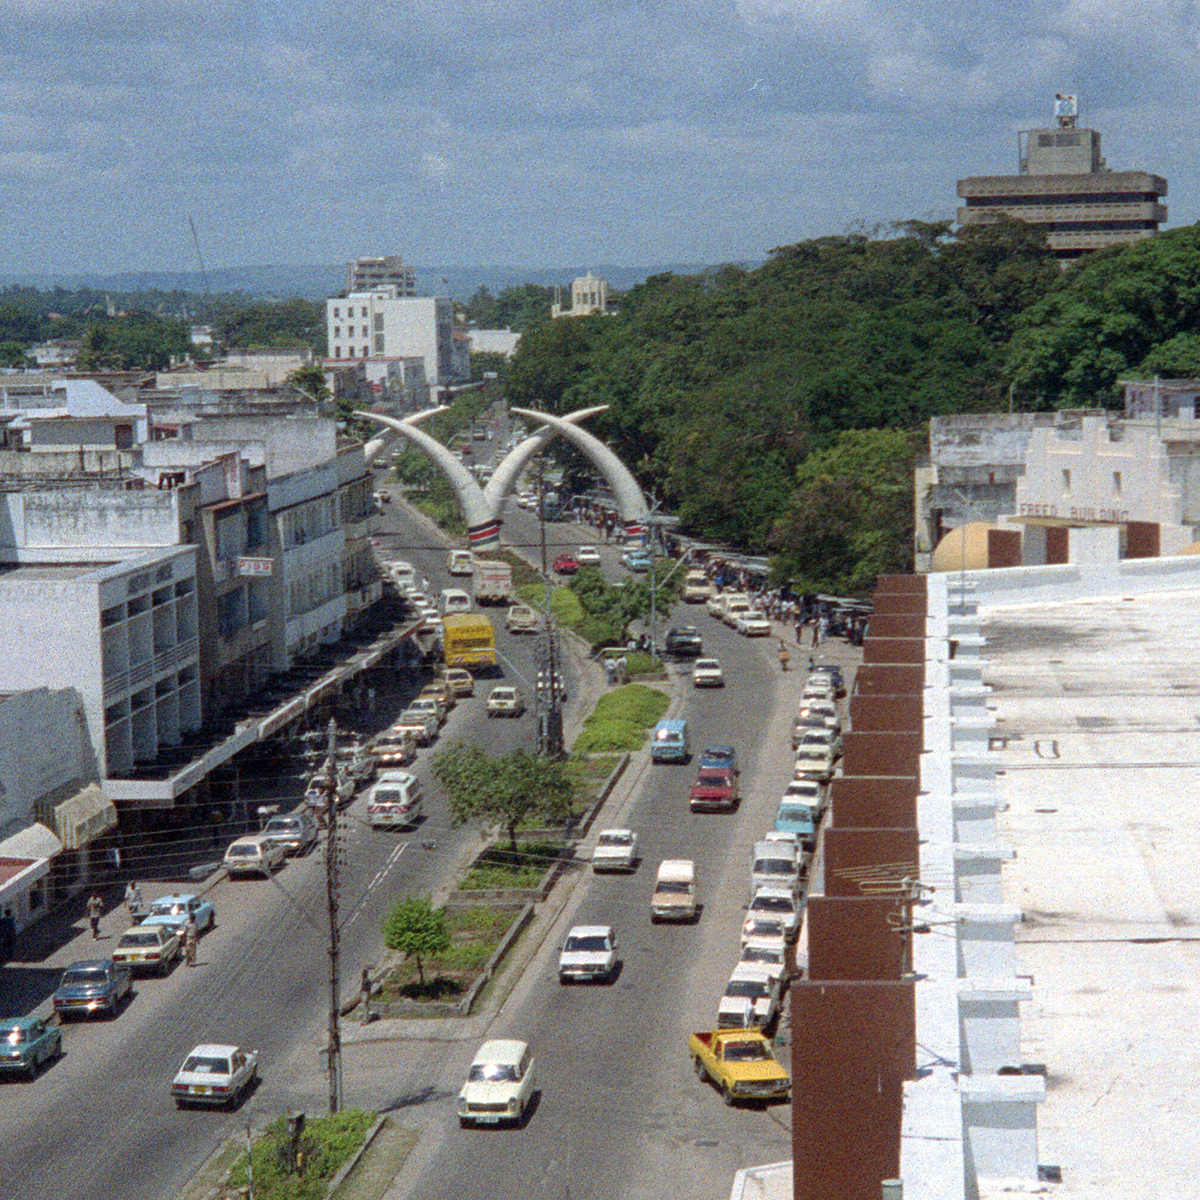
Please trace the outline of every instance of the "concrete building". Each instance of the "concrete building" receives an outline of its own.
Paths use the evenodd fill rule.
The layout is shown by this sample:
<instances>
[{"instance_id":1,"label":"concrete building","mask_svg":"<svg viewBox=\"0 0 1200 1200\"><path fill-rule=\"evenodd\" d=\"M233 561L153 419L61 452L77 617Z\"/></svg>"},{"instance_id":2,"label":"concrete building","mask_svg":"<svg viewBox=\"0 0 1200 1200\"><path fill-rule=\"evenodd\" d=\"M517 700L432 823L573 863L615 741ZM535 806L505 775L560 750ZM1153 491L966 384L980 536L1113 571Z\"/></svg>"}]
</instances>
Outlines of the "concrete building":
<instances>
[{"instance_id":1,"label":"concrete building","mask_svg":"<svg viewBox=\"0 0 1200 1200\"><path fill-rule=\"evenodd\" d=\"M589 272L584 276L578 277L572 282L570 306L566 307L557 302L552 305L551 318L606 315L608 311L608 286L606 280Z\"/></svg>"},{"instance_id":2,"label":"concrete building","mask_svg":"<svg viewBox=\"0 0 1200 1200\"><path fill-rule=\"evenodd\" d=\"M506 357L512 357L515 353L520 341L521 334L508 329L482 329L470 328L466 331L470 353L495 353L502 354Z\"/></svg>"},{"instance_id":3,"label":"concrete building","mask_svg":"<svg viewBox=\"0 0 1200 1200\"><path fill-rule=\"evenodd\" d=\"M416 295L416 274L413 268L405 266L400 256L389 255L376 257L360 257L347 266L347 293L369 292L383 287L394 288L397 295L411 297Z\"/></svg>"},{"instance_id":4,"label":"concrete building","mask_svg":"<svg viewBox=\"0 0 1200 1200\"><path fill-rule=\"evenodd\" d=\"M958 210L958 223L963 226L986 224L1004 216L1025 221L1045 231L1048 243L1060 263L1066 263L1089 251L1134 241L1152 235L1169 216L1161 200L1168 192L1165 178L1143 171L1112 172L1101 155L1101 132L1077 126L1078 108L1075 96L1058 96L1055 107L1056 126L1020 131L1018 174L970 177L958 181L957 193L965 203Z\"/></svg>"},{"instance_id":5,"label":"concrete building","mask_svg":"<svg viewBox=\"0 0 1200 1200\"><path fill-rule=\"evenodd\" d=\"M430 403L430 387L426 376L424 359L417 356L382 359L357 359L334 364L329 360L325 361L326 375L334 400L383 406L382 411L392 414L406 414L426 409Z\"/></svg>"},{"instance_id":6,"label":"concrete building","mask_svg":"<svg viewBox=\"0 0 1200 1200\"><path fill-rule=\"evenodd\" d=\"M367 292L357 292L327 301L328 365L336 369L344 360L365 359L383 360L419 357L423 360L426 379L433 388L469 378L460 354L455 352L452 303L447 297L416 297L400 295L395 287L387 286Z\"/></svg>"}]
</instances>

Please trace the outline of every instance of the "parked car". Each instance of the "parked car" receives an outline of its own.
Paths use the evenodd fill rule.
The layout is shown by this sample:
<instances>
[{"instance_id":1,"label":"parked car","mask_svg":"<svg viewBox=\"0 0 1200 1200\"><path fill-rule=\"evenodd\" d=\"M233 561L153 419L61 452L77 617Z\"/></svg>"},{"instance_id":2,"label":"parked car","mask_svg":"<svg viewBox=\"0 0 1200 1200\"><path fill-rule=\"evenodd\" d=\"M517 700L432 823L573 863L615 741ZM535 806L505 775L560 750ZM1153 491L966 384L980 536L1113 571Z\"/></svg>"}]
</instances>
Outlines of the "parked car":
<instances>
[{"instance_id":1,"label":"parked car","mask_svg":"<svg viewBox=\"0 0 1200 1200\"><path fill-rule=\"evenodd\" d=\"M574 575L578 570L580 564L573 554L563 553L555 557L552 564L552 572L562 575Z\"/></svg>"},{"instance_id":2,"label":"parked car","mask_svg":"<svg viewBox=\"0 0 1200 1200\"><path fill-rule=\"evenodd\" d=\"M841 725L837 712L836 703L830 698L811 698L801 702L799 713L800 717L819 716L829 728L841 729Z\"/></svg>"},{"instance_id":3,"label":"parked car","mask_svg":"<svg viewBox=\"0 0 1200 1200\"><path fill-rule=\"evenodd\" d=\"M668 628L665 640L665 650L667 654L675 655L681 657L697 657L703 652L702 634L695 626L685 625Z\"/></svg>"},{"instance_id":4,"label":"parked car","mask_svg":"<svg viewBox=\"0 0 1200 1200\"><path fill-rule=\"evenodd\" d=\"M540 616L535 609L527 605L515 605L508 609L505 619L505 627L511 633L531 633L536 634L540 628Z\"/></svg>"},{"instance_id":5,"label":"parked car","mask_svg":"<svg viewBox=\"0 0 1200 1200\"><path fill-rule=\"evenodd\" d=\"M32 1016L0 1019L0 1073L19 1072L25 1073L31 1080L36 1078L41 1065L55 1060L62 1055L62 1035L61 1028L49 1025L43 1018Z\"/></svg>"},{"instance_id":6,"label":"parked car","mask_svg":"<svg viewBox=\"0 0 1200 1200\"><path fill-rule=\"evenodd\" d=\"M723 673L718 660L714 658L698 658L694 664L692 674L693 687L724 687Z\"/></svg>"},{"instance_id":7,"label":"parked car","mask_svg":"<svg viewBox=\"0 0 1200 1200\"><path fill-rule=\"evenodd\" d=\"M812 778L822 782L826 782L833 776L835 757L831 746L823 744L812 744L803 739L795 753L794 772L795 778Z\"/></svg>"},{"instance_id":8,"label":"parked car","mask_svg":"<svg viewBox=\"0 0 1200 1200\"><path fill-rule=\"evenodd\" d=\"M287 850L266 834L256 834L237 839L229 845L224 858L224 865L230 876L248 874L271 875L284 864Z\"/></svg>"},{"instance_id":9,"label":"parked car","mask_svg":"<svg viewBox=\"0 0 1200 1200\"><path fill-rule=\"evenodd\" d=\"M223 1106L233 1108L258 1079L258 1052L244 1050L237 1046L217 1044L202 1044L196 1046L186 1058L171 1082L170 1091L178 1109L194 1104Z\"/></svg>"},{"instance_id":10,"label":"parked car","mask_svg":"<svg viewBox=\"0 0 1200 1200\"><path fill-rule=\"evenodd\" d=\"M606 925L586 925L573 927L568 933L559 956L558 972L561 983L601 980L609 983L615 977L618 965L615 936L611 927Z\"/></svg>"},{"instance_id":11,"label":"parked car","mask_svg":"<svg viewBox=\"0 0 1200 1200\"><path fill-rule=\"evenodd\" d=\"M817 827L819 820L819 811L803 800L785 798L778 807L774 825L776 831L794 834L804 847L811 848L815 845Z\"/></svg>"},{"instance_id":12,"label":"parked car","mask_svg":"<svg viewBox=\"0 0 1200 1200\"><path fill-rule=\"evenodd\" d=\"M367 800L367 810L368 820L372 828L408 827L416 823L423 813L423 793L420 780L410 773L402 771L384 771L369 793Z\"/></svg>"},{"instance_id":13,"label":"parked car","mask_svg":"<svg viewBox=\"0 0 1200 1200\"><path fill-rule=\"evenodd\" d=\"M577 562L580 567L591 565L599 566L601 563L601 557L598 548L593 545L581 545L578 550L575 556Z\"/></svg>"},{"instance_id":14,"label":"parked car","mask_svg":"<svg viewBox=\"0 0 1200 1200\"><path fill-rule=\"evenodd\" d=\"M638 841L636 833L631 830L623 828L601 830L592 857L592 868L594 872L606 870L633 870L636 866Z\"/></svg>"},{"instance_id":15,"label":"parked car","mask_svg":"<svg viewBox=\"0 0 1200 1200\"><path fill-rule=\"evenodd\" d=\"M62 1019L78 1016L90 1016L100 1012L113 1017L118 1013L122 1002L132 995L132 979L129 967L107 959L78 961L66 969L52 1000L54 1012Z\"/></svg>"},{"instance_id":16,"label":"parked car","mask_svg":"<svg viewBox=\"0 0 1200 1200\"><path fill-rule=\"evenodd\" d=\"M475 1056L458 1098L457 1111L461 1125L478 1124L498 1124L503 1121L521 1122L533 1096L535 1077L535 1063L527 1043L519 1040L499 1039L485 1042Z\"/></svg>"},{"instance_id":17,"label":"parked car","mask_svg":"<svg viewBox=\"0 0 1200 1200\"><path fill-rule=\"evenodd\" d=\"M734 621L734 629L743 636L752 637L770 637L774 630L771 621L758 612L752 611L739 613Z\"/></svg>"},{"instance_id":18,"label":"parked car","mask_svg":"<svg viewBox=\"0 0 1200 1200\"><path fill-rule=\"evenodd\" d=\"M827 749L834 759L840 757L842 749L842 736L840 731L827 727L819 729L813 728L805 729L794 749L798 751L807 746L817 746Z\"/></svg>"},{"instance_id":19,"label":"parked car","mask_svg":"<svg viewBox=\"0 0 1200 1200\"><path fill-rule=\"evenodd\" d=\"M139 924L132 927L122 935L112 954L114 962L129 967L131 971L141 969L152 969L161 975L166 975L182 950L182 934L169 926L160 924L150 925Z\"/></svg>"},{"instance_id":20,"label":"parked car","mask_svg":"<svg viewBox=\"0 0 1200 1200\"><path fill-rule=\"evenodd\" d=\"M755 893L749 904L743 930L747 936L759 936L750 932L749 927L757 918L762 917L777 919L783 923L787 940L792 940L797 936L799 931L802 903L790 887L760 887Z\"/></svg>"},{"instance_id":21,"label":"parked car","mask_svg":"<svg viewBox=\"0 0 1200 1200\"><path fill-rule=\"evenodd\" d=\"M819 673L827 673L833 681L835 698L840 699L846 695L846 689L843 671L839 665L835 664L817 663L812 669L810 676Z\"/></svg>"},{"instance_id":22,"label":"parked car","mask_svg":"<svg viewBox=\"0 0 1200 1200\"><path fill-rule=\"evenodd\" d=\"M168 925L182 933L190 916L194 914L199 931L203 933L215 925L215 909L210 902L201 897L189 894L170 894L158 898L151 902L146 916L141 923L143 927L158 924Z\"/></svg>"},{"instance_id":23,"label":"parked car","mask_svg":"<svg viewBox=\"0 0 1200 1200\"><path fill-rule=\"evenodd\" d=\"M741 935L741 943L743 947L751 942L756 942L776 948L785 953L788 939L785 923L777 916L766 915L759 913L753 913L748 916L744 922Z\"/></svg>"},{"instance_id":24,"label":"parked car","mask_svg":"<svg viewBox=\"0 0 1200 1200\"><path fill-rule=\"evenodd\" d=\"M782 947L766 941L751 940L743 946L739 964L750 964L760 967L772 975L782 986L789 974L786 958L786 950Z\"/></svg>"},{"instance_id":25,"label":"parked car","mask_svg":"<svg viewBox=\"0 0 1200 1200\"><path fill-rule=\"evenodd\" d=\"M305 813L277 814L269 819L263 831L263 836L270 839L281 847L285 854L300 856L308 853L316 844L318 837L318 829L311 817Z\"/></svg>"},{"instance_id":26,"label":"parked car","mask_svg":"<svg viewBox=\"0 0 1200 1200\"><path fill-rule=\"evenodd\" d=\"M522 694L518 688L506 685L500 685L491 690L486 703L486 710L488 717L504 716L518 717L524 712L525 706Z\"/></svg>"},{"instance_id":27,"label":"parked car","mask_svg":"<svg viewBox=\"0 0 1200 1200\"><path fill-rule=\"evenodd\" d=\"M739 963L735 968L718 1004L717 1028L766 1028L778 1017L780 1003L780 980L763 968L753 964Z\"/></svg>"},{"instance_id":28,"label":"parked car","mask_svg":"<svg viewBox=\"0 0 1200 1200\"><path fill-rule=\"evenodd\" d=\"M651 557L645 550L631 549L626 551L622 556L621 562L631 573L644 573L650 570L652 563Z\"/></svg>"}]
</instances>

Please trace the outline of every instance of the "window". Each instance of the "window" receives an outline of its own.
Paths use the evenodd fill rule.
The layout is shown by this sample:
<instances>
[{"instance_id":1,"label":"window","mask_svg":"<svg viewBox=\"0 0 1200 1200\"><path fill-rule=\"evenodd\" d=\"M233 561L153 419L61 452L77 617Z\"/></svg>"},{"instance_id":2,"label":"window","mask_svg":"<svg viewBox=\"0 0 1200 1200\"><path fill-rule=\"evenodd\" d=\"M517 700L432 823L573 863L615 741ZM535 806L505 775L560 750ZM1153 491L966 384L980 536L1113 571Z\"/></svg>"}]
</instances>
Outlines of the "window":
<instances>
[{"instance_id":1,"label":"window","mask_svg":"<svg viewBox=\"0 0 1200 1200\"><path fill-rule=\"evenodd\" d=\"M362 349L361 357L365 358L369 357L369 347L365 346Z\"/></svg>"},{"instance_id":2,"label":"window","mask_svg":"<svg viewBox=\"0 0 1200 1200\"><path fill-rule=\"evenodd\" d=\"M1113 472L1113 494L1119 497L1122 493L1122 477L1121 472Z\"/></svg>"},{"instance_id":3,"label":"window","mask_svg":"<svg viewBox=\"0 0 1200 1200\"><path fill-rule=\"evenodd\" d=\"M340 358L341 354L341 346L334 346L334 358Z\"/></svg>"},{"instance_id":4,"label":"window","mask_svg":"<svg viewBox=\"0 0 1200 1200\"><path fill-rule=\"evenodd\" d=\"M340 315L340 311L338 307L334 307L332 311L334 317L338 319Z\"/></svg>"},{"instance_id":5,"label":"window","mask_svg":"<svg viewBox=\"0 0 1200 1200\"><path fill-rule=\"evenodd\" d=\"M381 356L384 354L384 336L381 334L377 334L374 340L375 354Z\"/></svg>"},{"instance_id":6,"label":"window","mask_svg":"<svg viewBox=\"0 0 1200 1200\"><path fill-rule=\"evenodd\" d=\"M1071 473L1070 469L1063 469L1062 474L1062 485L1064 493L1070 493L1071 489Z\"/></svg>"},{"instance_id":7,"label":"window","mask_svg":"<svg viewBox=\"0 0 1200 1200\"><path fill-rule=\"evenodd\" d=\"M374 319L374 328L376 332L382 332L384 327L382 314L375 314Z\"/></svg>"},{"instance_id":8,"label":"window","mask_svg":"<svg viewBox=\"0 0 1200 1200\"><path fill-rule=\"evenodd\" d=\"M365 318L368 314L368 310L367 307L363 306L360 311L361 311L361 316Z\"/></svg>"},{"instance_id":9,"label":"window","mask_svg":"<svg viewBox=\"0 0 1200 1200\"><path fill-rule=\"evenodd\" d=\"M340 326L335 326L333 332L334 338L341 338L341 331Z\"/></svg>"}]
</instances>

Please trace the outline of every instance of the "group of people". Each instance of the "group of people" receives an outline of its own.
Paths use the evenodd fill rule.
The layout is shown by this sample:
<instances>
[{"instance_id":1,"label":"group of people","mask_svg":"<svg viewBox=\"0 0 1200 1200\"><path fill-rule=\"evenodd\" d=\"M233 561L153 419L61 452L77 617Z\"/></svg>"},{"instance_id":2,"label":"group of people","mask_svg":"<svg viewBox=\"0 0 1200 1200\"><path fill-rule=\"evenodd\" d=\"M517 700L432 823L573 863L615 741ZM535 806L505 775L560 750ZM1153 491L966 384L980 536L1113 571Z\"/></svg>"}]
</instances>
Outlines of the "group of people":
<instances>
[{"instance_id":1,"label":"group of people","mask_svg":"<svg viewBox=\"0 0 1200 1200\"><path fill-rule=\"evenodd\" d=\"M137 924L145 917L145 903L139 886L134 880L127 884L124 895L124 903L127 909L131 924ZM183 930L183 943L186 963L190 967L195 965L199 934L199 928L193 913L189 914ZM104 901L99 892L93 891L86 903L86 913L93 940L100 940L100 923L104 910Z\"/></svg>"}]
</instances>

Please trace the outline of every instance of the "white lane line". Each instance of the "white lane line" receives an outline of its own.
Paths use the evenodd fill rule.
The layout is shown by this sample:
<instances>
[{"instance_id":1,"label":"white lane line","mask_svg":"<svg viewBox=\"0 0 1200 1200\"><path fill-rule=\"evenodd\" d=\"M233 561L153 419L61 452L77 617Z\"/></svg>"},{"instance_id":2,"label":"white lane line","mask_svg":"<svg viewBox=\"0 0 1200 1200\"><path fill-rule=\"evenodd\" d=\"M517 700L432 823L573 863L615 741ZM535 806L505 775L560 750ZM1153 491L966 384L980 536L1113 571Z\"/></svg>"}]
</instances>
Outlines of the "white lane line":
<instances>
[{"instance_id":1,"label":"white lane line","mask_svg":"<svg viewBox=\"0 0 1200 1200\"><path fill-rule=\"evenodd\" d=\"M397 845L386 861L368 885L350 917L342 928L347 929L354 924L372 893L383 882L410 843L402 842Z\"/></svg>"}]
</instances>

